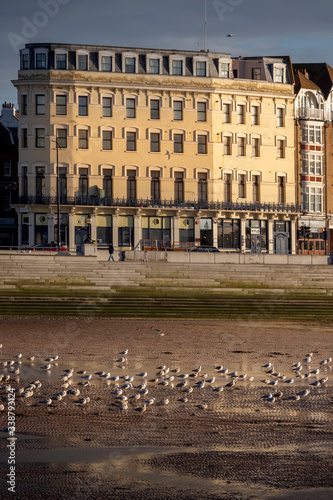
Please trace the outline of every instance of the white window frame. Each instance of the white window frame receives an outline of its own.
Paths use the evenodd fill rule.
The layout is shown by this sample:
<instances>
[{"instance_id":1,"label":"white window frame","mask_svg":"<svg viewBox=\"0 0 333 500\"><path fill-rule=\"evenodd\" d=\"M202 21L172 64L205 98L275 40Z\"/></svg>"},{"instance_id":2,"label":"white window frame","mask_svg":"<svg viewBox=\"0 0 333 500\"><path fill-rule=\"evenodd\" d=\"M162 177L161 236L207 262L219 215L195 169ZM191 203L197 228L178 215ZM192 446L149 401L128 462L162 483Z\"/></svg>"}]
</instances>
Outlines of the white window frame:
<instances>
[{"instance_id":1,"label":"white window frame","mask_svg":"<svg viewBox=\"0 0 333 500\"><path fill-rule=\"evenodd\" d=\"M206 57L199 56L193 58L193 76L198 77L204 78L209 77L209 59ZM206 71L204 72L206 73L205 76L199 75L197 75L197 63L201 62L199 63L204 62Z\"/></svg>"},{"instance_id":2,"label":"white window frame","mask_svg":"<svg viewBox=\"0 0 333 500\"><path fill-rule=\"evenodd\" d=\"M323 209L323 186L316 186L312 184L305 184L307 185L302 185L301 190L302 210L307 213L322 213Z\"/></svg>"},{"instance_id":3,"label":"white window frame","mask_svg":"<svg viewBox=\"0 0 333 500\"><path fill-rule=\"evenodd\" d=\"M83 50L77 50L76 53L76 71L89 71L89 51ZM81 56L83 55L87 56L87 68L85 69L79 69L79 56Z\"/></svg>"},{"instance_id":4,"label":"white window frame","mask_svg":"<svg viewBox=\"0 0 333 500\"><path fill-rule=\"evenodd\" d=\"M98 70L103 73L107 73L114 72L115 64L115 53L111 51L99 51L98 54ZM111 71L104 71L102 68L102 58L104 57L111 57Z\"/></svg>"},{"instance_id":5,"label":"white window frame","mask_svg":"<svg viewBox=\"0 0 333 500\"><path fill-rule=\"evenodd\" d=\"M184 76L185 74L185 58L184 56L174 55L170 55L169 58L169 71L170 75L175 76ZM182 73L181 75L175 74L173 72L173 62L176 61L182 61Z\"/></svg>"},{"instance_id":6,"label":"white window frame","mask_svg":"<svg viewBox=\"0 0 333 500\"><path fill-rule=\"evenodd\" d=\"M287 69L286 64L282 63L274 63L273 66L273 81L276 83L286 83L286 75ZM282 82L278 82L277 79L276 69L282 70Z\"/></svg>"},{"instance_id":7,"label":"white window frame","mask_svg":"<svg viewBox=\"0 0 333 500\"><path fill-rule=\"evenodd\" d=\"M22 49L21 54L21 68L22 70L26 70L30 69L31 60L31 56L30 51L29 49ZM28 68L23 68L23 57L24 55L28 55Z\"/></svg>"},{"instance_id":8,"label":"white window frame","mask_svg":"<svg viewBox=\"0 0 333 500\"><path fill-rule=\"evenodd\" d=\"M138 72L138 54L134 52L126 52L122 53L122 73L127 74L137 74ZM126 70L126 58L134 58L135 62L135 69L134 73L127 73Z\"/></svg>"},{"instance_id":9,"label":"white window frame","mask_svg":"<svg viewBox=\"0 0 333 500\"><path fill-rule=\"evenodd\" d=\"M57 70L63 71L68 69L68 52L67 50L59 49L55 49L54 52L54 69ZM65 55L66 57L66 67L64 68L57 68L57 55Z\"/></svg>"},{"instance_id":10,"label":"white window frame","mask_svg":"<svg viewBox=\"0 0 333 500\"><path fill-rule=\"evenodd\" d=\"M232 78L232 62L230 59L220 58L219 59L219 74L220 78ZM228 64L229 67L228 76L226 77L222 75L222 64Z\"/></svg>"},{"instance_id":11,"label":"white window frame","mask_svg":"<svg viewBox=\"0 0 333 500\"><path fill-rule=\"evenodd\" d=\"M302 151L301 158L301 170L302 174L308 175L323 176L323 167L322 160L323 156L320 154L314 154L314 152L308 152Z\"/></svg>"},{"instance_id":12,"label":"white window frame","mask_svg":"<svg viewBox=\"0 0 333 500\"><path fill-rule=\"evenodd\" d=\"M146 57L146 73L155 75L160 74L158 75L162 74L162 65L163 59L162 55L158 54L148 54ZM159 72L157 73L151 73L150 70L150 61L153 60L159 60Z\"/></svg>"}]
</instances>

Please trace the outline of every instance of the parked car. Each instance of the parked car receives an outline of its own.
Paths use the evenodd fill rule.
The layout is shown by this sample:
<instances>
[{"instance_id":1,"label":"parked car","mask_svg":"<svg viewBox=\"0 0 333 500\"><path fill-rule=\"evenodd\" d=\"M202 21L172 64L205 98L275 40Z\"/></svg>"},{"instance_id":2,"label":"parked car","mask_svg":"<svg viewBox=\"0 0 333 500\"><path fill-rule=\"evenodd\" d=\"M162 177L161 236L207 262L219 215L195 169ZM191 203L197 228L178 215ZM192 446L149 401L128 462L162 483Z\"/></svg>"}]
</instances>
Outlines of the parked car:
<instances>
[{"instance_id":1,"label":"parked car","mask_svg":"<svg viewBox=\"0 0 333 500\"><path fill-rule=\"evenodd\" d=\"M220 252L216 247L212 246L201 245L196 247L195 247L190 250L192 252Z\"/></svg>"},{"instance_id":2,"label":"parked car","mask_svg":"<svg viewBox=\"0 0 333 500\"><path fill-rule=\"evenodd\" d=\"M58 248L56 244L54 243L40 243L42 244L37 244L27 248L27 250L29 253L35 251L58 251ZM63 252L67 251L66 247L62 245L61 244L60 251Z\"/></svg>"}]
</instances>

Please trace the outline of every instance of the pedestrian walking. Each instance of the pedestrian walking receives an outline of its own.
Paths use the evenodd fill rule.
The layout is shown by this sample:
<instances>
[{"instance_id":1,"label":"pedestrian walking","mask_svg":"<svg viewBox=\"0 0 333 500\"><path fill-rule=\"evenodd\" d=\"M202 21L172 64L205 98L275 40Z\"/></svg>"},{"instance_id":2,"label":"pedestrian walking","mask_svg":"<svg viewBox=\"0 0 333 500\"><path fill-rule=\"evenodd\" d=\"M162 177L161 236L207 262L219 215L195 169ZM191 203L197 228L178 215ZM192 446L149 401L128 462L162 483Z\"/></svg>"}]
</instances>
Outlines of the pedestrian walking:
<instances>
[{"instance_id":1,"label":"pedestrian walking","mask_svg":"<svg viewBox=\"0 0 333 500\"><path fill-rule=\"evenodd\" d=\"M114 249L113 245L111 242L109 245L109 256L108 261L110 261L110 260L114 261L114 255L113 257Z\"/></svg>"}]
</instances>

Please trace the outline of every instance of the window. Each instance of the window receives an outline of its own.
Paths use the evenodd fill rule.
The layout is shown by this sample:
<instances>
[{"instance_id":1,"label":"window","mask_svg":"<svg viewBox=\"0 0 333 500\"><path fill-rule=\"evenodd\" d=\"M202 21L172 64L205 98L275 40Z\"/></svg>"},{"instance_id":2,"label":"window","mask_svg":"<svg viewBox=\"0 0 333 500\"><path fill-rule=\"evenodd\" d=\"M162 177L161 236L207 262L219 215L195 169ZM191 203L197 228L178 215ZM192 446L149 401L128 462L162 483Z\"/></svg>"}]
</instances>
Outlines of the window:
<instances>
[{"instance_id":1,"label":"window","mask_svg":"<svg viewBox=\"0 0 333 500\"><path fill-rule=\"evenodd\" d=\"M27 96L28 95L25 94L21 95L21 110L20 108L21 115L27 115Z\"/></svg>"},{"instance_id":2,"label":"window","mask_svg":"<svg viewBox=\"0 0 333 500\"><path fill-rule=\"evenodd\" d=\"M82 54L78 55L78 70L82 70L84 71L88 70L88 55L86 54Z\"/></svg>"},{"instance_id":3,"label":"window","mask_svg":"<svg viewBox=\"0 0 333 500\"><path fill-rule=\"evenodd\" d=\"M261 72L260 68L252 68L252 79L255 80L260 80L261 78Z\"/></svg>"},{"instance_id":4,"label":"window","mask_svg":"<svg viewBox=\"0 0 333 500\"><path fill-rule=\"evenodd\" d=\"M36 69L46 69L46 53L37 53L36 56Z\"/></svg>"},{"instance_id":5,"label":"window","mask_svg":"<svg viewBox=\"0 0 333 500\"><path fill-rule=\"evenodd\" d=\"M88 168L79 168L79 196L83 198L87 198L89 195L88 176Z\"/></svg>"},{"instance_id":6,"label":"window","mask_svg":"<svg viewBox=\"0 0 333 500\"><path fill-rule=\"evenodd\" d=\"M112 70L112 57L110 56L102 56L101 59L101 70L104 72L111 72Z\"/></svg>"},{"instance_id":7,"label":"window","mask_svg":"<svg viewBox=\"0 0 333 500\"><path fill-rule=\"evenodd\" d=\"M196 64L196 76L201 77L205 77L206 75L206 62L204 61L197 61Z\"/></svg>"},{"instance_id":8,"label":"window","mask_svg":"<svg viewBox=\"0 0 333 500\"><path fill-rule=\"evenodd\" d=\"M27 167L25 166L23 167L22 168L22 190L21 192L23 197L27 197L28 193L28 188Z\"/></svg>"},{"instance_id":9,"label":"window","mask_svg":"<svg viewBox=\"0 0 333 500\"><path fill-rule=\"evenodd\" d=\"M135 200L136 198L136 171L134 170L128 170L127 173L127 198L131 200Z\"/></svg>"},{"instance_id":10,"label":"window","mask_svg":"<svg viewBox=\"0 0 333 500\"><path fill-rule=\"evenodd\" d=\"M245 156L245 137L238 137L237 143L238 147L238 156Z\"/></svg>"},{"instance_id":11,"label":"window","mask_svg":"<svg viewBox=\"0 0 333 500\"><path fill-rule=\"evenodd\" d=\"M88 130L81 130L83 129L79 130L79 136L78 134L79 140L79 146L78 144L79 149L88 149Z\"/></svg>"},{"instance_id":12,"label":"window","mask_svg":"<svg viewBox=\"0 0 333 500\"><path fill-rule=\"evenodd\" d=\"M3 164L4 170L4 176L6 177L10 177L11 175L11 160L4 160Z\"/></svg>"},{"instance_id":13,"label":"window","mask_svg":"<svg viewBox=\"0 0 333 500\"><path fill-rule=\"evenodd\" d=\"M78 101L79 107L78 112L79 116L88 116L88 97L86 96L79 96Z\"/></svg>"},{"instance_id":14,"label":"window","mask_svg":"<svg viewBox=\"0 0 333 500\"><path fill-rule=\"evenodd\" d=\"M154 74L159 74L160 72L160 60L158 59L149 59L149 73Z\"/></svg>"},{"instance_id":15,"label":"window","mask_svg":"<svg viewBox=\"0 0 333 500\"><path fill-rule=\"evenodd\" d=\"M181 60L173 60L172 63L172 74L174 75L178 75L178 76L183 74L183 61Z\"/></svg>"},{"instance_id":16,"label":"window","mask_svg":"<svg viewBox=\"0 0 333 500\"><path fill-rule=\"evenodd\" d=\"M160 152L160 133L151 133L150 138L150 152Z\"/></svg>"},{"instance_id":17,"label":"window","mask_svg":"<svg viewBox=\"0 0 333 500\"><path fill-rule=\"evenodd\" d=\"M112 170L110 169L106 169L102 172L104 173L103 182L103 188L105 197L110 199L111 197L112 199Z\"/></svg>"},{"instance_id":18,"label":"window","mask_svg":"<svg viewBox=\"0 0 333 500\"><path fill-rule=\"evenodd\" d=\"M127 140L126 147L127 151L136 151L136 133L134 132L127 132L126 138Z\"/></svg>"},{"instance_id":19,"label":"window","mask_svg":"<svg viewBox=\"0 0 333 500\"><path fill-rule=\"evenodd\" d=\"M205 122L207 118L206 115L206 107L207 107L205 102L198 102L197 105L197 120L203 122Z\"/></svg>"},{"instance_id":20,"label":"window","mask_svg":"<svg viewBox=\"0 0 333 500\"><path fill-rule=\"evenodd\" d=\"M58 147L64 149L62 148L67 148L67 129L57 129L57 135Z\"/></svg>"},{"instance_id":21,"label":"window","mask_svg":"<svg viewBox=\"0 0 333 500\"><path fill-rule=\"evenodd\" d=\"M24 53L22 56L22 67L23 71L25 69L29 69L30 67L29 53Z\"/></svg>"},{"instance_id":22,"label":"window","mask_svg":"<svg viewBox=\"0 0 333 500\"><path fill-rule=\"evenodd\" d=\"M184 200L184 186L183 173L181 172L175 172L175 178L174 185L175 191L174 195L175 199L175 202L183 202Z\"/></svg>"},{"instance_id":23,"label":"window","mask_svg":"<svg viewBox=\"0 0 333 500\"><path fill-rule=\"evenodd\" d=\"M112 98L108 97L103 97L102 99L103 117L111 117L112 115Z\"/></svg>"},{"instance_id":24,"label":"window","mask_svg":"<svg viewBox=\"0 0 333 500\"><path fill-rule=\"evenodd\" d=\"M36 167L36 198L44 196L45 190L45 167Z\"/></svg>"},{"instance_id":25,"label":"window","mask_svg":"<svg viewBox=\"0 0 333 500\"><path fill-rule=\"evenodd\" d=\"M283 68L275 68L275 82L279 83L283 83L284 81L284 73Z\"/></svg>"},{"instance_id":26,"label":"window","mask_svg":"<svg viewBox=\"0 0 333 500\"><path fill-rule=\"evenodd\" d=\"M321 126L309 125L302 125L301 128L301 138L302 142L307 142L321 144L322 138L322 130Z\"/></svg>"},{"instance_id":27,"label":"window","mask_svg":"<svg viewBox=\"0 0 333 500\"><path fill-rule=\"evenodd\" d=\"M221 77L224 78L229 78L229 71L230 65L227 63L221 63Z\"/></svg>"},{"instance_id":28,"label":"window","mask_svg":"<svg viewBox=\"0 0 333 500\"><path fill-rule=\"evenodd\" d=\"M278 179L278 203L285 203L285 177L281 176L279 176Z\"/></svg>"},{"instance_id":29,"label":"window","mask_svg":"<svg viewBox=\"0 0 333 500\"><path fill-rule=\"evenodd\" d=\"M67 66L67 55L65 54L57 54L57 52L55 56L56 62L55 66L57 70L58 69L65 70Z\"/></svg>"},{"instance_id":30,"label":"window","mask_svg":"<svg viewBox=\"0 0 333 500\"><path fill-rule=\"evenodd\" d=\"M277 139L277 158L281 158L279 159L285 158L285 141L280 139Z\"/></svg>"},{"instance_id":31,"label":"window","mask_svg":"<svg viewBox=\"0 0 333 500\"><path fill-rule=\"evenodd\" d=\"M175 101L173 102L174 110L174 120L182 120L183 118L183 102L181 101Z\"/></svg>"},{"instance_id":32,"label":"window","mask_svg":"<svg viewBox=\"0 0 333 500\"><path fill-rule=\"evenodd\" d=\"M245 106L243 105L237 105L237 123L240 124L244 124L245 122Z\"/></svg>"},{"instance_id":33,"label":"window","mask_svg":"<svg viewBox=\"0 0 333 500\"><path fill-rule=\"evenodd\" d=\"M67 203L67 168L65 167L59 167L59 182L60 202L62 203Z\"/></svg>"},{"instance_id":34,"label":"window","mask_svg":"<svg viewBox=\"0 0 333 500\"><path fill-rule=\"evenodd\" d=\"M260 148L259 144L260 144L259 138L252 138L252 157L259 157L260 155Z\"/></svg>"},{"instance_id":35,"label":"window","mask_svg":"<svg viewBox=\"0 0 333 500\"><path fill-rule=\"evenodd\" d=\"M246 179L245 174L240 174L238 177L238 197L241 198L246 198Z\"/></svg>"},{"instance_id":36,"label":"window","mask_svg":"<svg viewBox=\"0 0 333 500\"><path fill-rule=\"evenodd\" d=\"M160 172L158 171L152 171L151 174L151 199L157 201L161 200L160 199Z\"/></svg>"},{"instance_id":37,"label":"window","mask_svg":"<svg viewBox=\"0 0 333 500\"><path fill-rule=\"evenodd\" d=\"M231 174L224 174L224 201L230 203L232 198L232 181Z\"/></svg>"},{"instance_id":38,"label":"window","mask_svg":"<svg viewBox=\"0 0 333 500\"><path fill-rule=\"evenodd\" d=\"M224 151L224 155L229 155L233 154L231 152L232 147L231 138L232 140L231 136L224 136L223 139Z\"/></svg>"},{"instance_id":39,"label":"window","mask_svg":"<svg viewBox=\"0 0 333 500\"><path fill-rule=\"evenodd\" d=\"M35 109L36 115L45 115L45 95L36 95L35 98Z\"/></svg>"},{"instance_id":40,"label":"window","mask_svg":"<svg viewBox=\"0 0 333 500\"><path fill-rule=\"evenodd\" d=\"M310 154L302 154L301 162L302 168L302 172L303 174L307 174L322 175L322 156Z\"/></svg>"},{"instance_id":41,"label":"window","mask_svg":"<svg viewBox=\"0 0 333 500\"><path fill-rule=\"evenodd\" d=\"M174 153L183 153L183 134L174 134Z\"/></svg>"},{"instance_id":42,"label":"window","mask_svg":"<svg viewBox=\"0 0 333 500\"><path fill-rule=\"evenodd\" d=\"M135 62L135 57L125 57L125 72L128 73L135 73L135 68L136 66Z\"/></svg>"},{"instance_id":43,"label":"window","mask_svg":"<svg viewBox=\"0 0 333 500\"><path fill-rule=\"evenodd\" d=\"M65 95L56 95L56 115L66 115L67 113L67 96Z\"/></svg>"},{"instance_id":44,"label":"window","mask_svg":"<svg viewBox=\"0 0 333 500\"><path fill-rule=\"evenodd\" d=\"M252 106L251 109L252 126L253 125L259 125L259 106Z\"/></svg>"},{"instance_id":45,"label":"window","mask_svg":"<svg viewBox=\"0 0 333 500\"><path fill-rule=\"evenodd\" d=\"M21 131L21 148L27 148L28 146L28 136L27 132L28 132L27 128L22 128Z\"/></svg>"},{"instance_id":46,"label":"window","mask_svg":"<svg viewBox=\"0 0 333 500\"><path fill-rule=\"evenodd\" d=\"M152 99L151 101L150 99L150 118L153 119L159 119L160 117L160 101L156 99Z\"/></svg>"},{"instance_id":47,"label":"window","mask_svg":"<svg viewBox=\"0 0 333 500\"><path fill-rule=\"evenodd\" d=\"M302 210L306 212L322 212L323 191L322 188L310 187L302 187Z\"/></svg>"},{"instance_id":48,"label":"window","mask_svg":"<svg viewBox=\"0 0 333 500\"><path fill-rule=\"evenodd\" d=\"M198 135L198 154L207 154L207 136L205 135Z\"/></svg>"},{"instance_id":49,"label":"window","mask_svg":"<svg viewBox=\"0 0 333 500\"><path fill-rule=\"evenodd\" d=\"M198 202L204 203L208 201L207 192L207 174L205 173L199 173L198 176Z\"/></svg>"},{"instance_id":50,"label":"window","mask_svg":"<svg viewBox=\"0 0 333 500\"><path fill-rule=\"evenodd\" d=\"M102 135L102 149L105 150L112 150L112 131L108 130L103 130Z\"/></svg>"},{"instance_id":51,"label":"window","mask_svg":"<svg viewBox=\"0 0 333 500\"><path fill-rule=\"evenodd\" d=\"M35 131L35 147L38 148L45 148L45 129L43 128L36 128Z\"/></svg>"},{"instance_id":52,"label":"window","mask_svg":"<svg viewBox=\"0 0 333 500\"><path fill-rule=\"evenodd\" d=\"M224 102L222 107L223 113L223 122L226 123L231 123L231 104L225 103Z\"/></svg>"},{"instance_id":53,"label":"window","mask_svg":"<svg viewBox=\"0 0 333 500\"><path fill-rule=\"evenodd\" d=\"M258 202L260 201L259 192L259 177L258 175L254 175L253 178L253 185L252 183L253 191L253 202Z\"/></svg>"},{"instance_id":54,"label":"window","mask_svg":"<svg viewBox=\"0 0 333 500\"><path fill-rule=\"evenodd\" d=\"M284 109L282 108L277 108L277 127L284 127Z\"/></svg>"},{"instance_id":55,"label":"window","mask_svg":"<svg viewBox=\"0 0 333 500\"><path fill-rule=\"evenodd\" d=\"M129 99L126 99L126 118L135 118L136 116L135 99L131 98L127 98Z\"/></svg>"}]
</instances>

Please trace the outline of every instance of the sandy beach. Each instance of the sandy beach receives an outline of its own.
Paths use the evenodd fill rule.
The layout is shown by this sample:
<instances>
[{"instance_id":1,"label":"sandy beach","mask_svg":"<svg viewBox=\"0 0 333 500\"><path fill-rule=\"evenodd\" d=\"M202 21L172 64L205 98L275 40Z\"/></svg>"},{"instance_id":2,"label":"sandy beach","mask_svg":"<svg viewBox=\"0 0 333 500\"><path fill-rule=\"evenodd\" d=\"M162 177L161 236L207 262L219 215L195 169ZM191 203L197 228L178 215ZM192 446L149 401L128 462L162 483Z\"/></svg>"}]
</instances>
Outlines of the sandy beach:
<instances>
[{"instance_id":1,"label":"sandy beach","mask_svg":"<svg viewBox=\"0 0 333 500\"><path fill-rule=\"evenodd\" d=\"M2 384L1 395L5 408L0 415L0 429L8 427L5 383L16 389L38 380L43 386L34 390L30 398L15 395L16 477L16 498L27 499L69 498L138 500L143 499L314 499L328 499L333 497L332 419L333 401L332 363L319 364L333 354L333 340L331 324L318 324L203 321L116 320L84 318L80 319L0 319L1 361L14 360L14 365L0 367L0 373L7 375L14 368L20 368L20 375L11 374L11 380ZM1 498L13 498L5 479L8 472L7 431L0 434ZM47 405L40 402L72 388L80 389L80 396L68 395ZM70 386L64 387L61 375L74 368ZM128 399L121 402L114 391L127 383L132 384L120 394ZM58 356L49 369L41 369L49 356ZM83 386L82 369L92 376L88 386ZM149 390L137 400L130 397L144 390ZM291 367L299 361L303 367L299 372ZM277 394L273 401L263 397L270 393ZM313 353L310 362L303 361L308 353ZM272 373L262 365L272 363ZM90 401L78 404L79 399L89 397ZM146 411L138 410L146 400ZM317 369L319 373L300 377ZM111 376L97 375L100 370ZM327 378L317 386L311 384ZM34 354L34 362L26 359ZM301 394L308 388L309 394ZM201 366L200 372L193 371Z\"/></svg>"}]
</instances>

